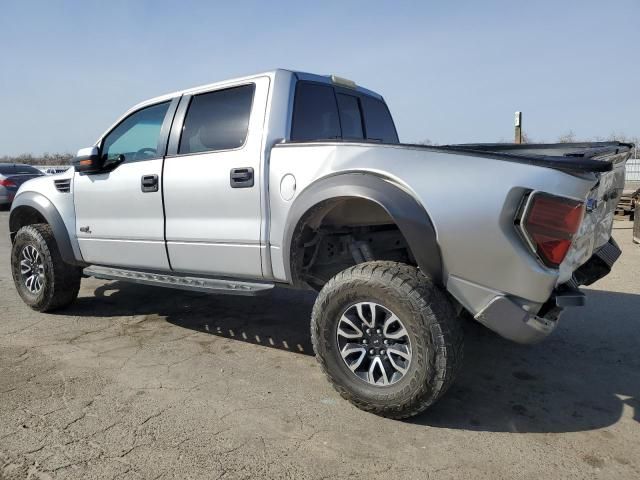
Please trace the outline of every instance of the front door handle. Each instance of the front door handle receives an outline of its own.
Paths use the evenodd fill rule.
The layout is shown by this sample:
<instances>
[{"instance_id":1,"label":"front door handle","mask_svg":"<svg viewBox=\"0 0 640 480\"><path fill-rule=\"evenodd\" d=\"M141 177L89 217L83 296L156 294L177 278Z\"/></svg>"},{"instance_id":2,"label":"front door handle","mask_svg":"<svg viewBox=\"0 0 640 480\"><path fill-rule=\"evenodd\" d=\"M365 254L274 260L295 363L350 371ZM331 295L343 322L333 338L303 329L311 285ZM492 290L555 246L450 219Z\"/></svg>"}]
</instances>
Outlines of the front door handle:
<instances>
[{"instance_id":1,"label":"front door handle","mask_svg":"<svg viewBox=\"0 0 640 480\"><path fill-rule=\"evenodd\" d=\"M141 189L143 193L150 192L157 192L159 188L159 179L158 175L155 174L151 175L143 175L141 179Z\"/></svg>"},{"instance_id":2,"label":"front door handle","mask_svg":"<svg viewBox=\"0 0 640 480\"><path fill-rule=\"evenodd\" d=\"M233 188L248 188L254 186L254 172L253 168L249 167L243 168L237 168L231 169L230 176L230 186Z\"/></svg>"}]
</instances>

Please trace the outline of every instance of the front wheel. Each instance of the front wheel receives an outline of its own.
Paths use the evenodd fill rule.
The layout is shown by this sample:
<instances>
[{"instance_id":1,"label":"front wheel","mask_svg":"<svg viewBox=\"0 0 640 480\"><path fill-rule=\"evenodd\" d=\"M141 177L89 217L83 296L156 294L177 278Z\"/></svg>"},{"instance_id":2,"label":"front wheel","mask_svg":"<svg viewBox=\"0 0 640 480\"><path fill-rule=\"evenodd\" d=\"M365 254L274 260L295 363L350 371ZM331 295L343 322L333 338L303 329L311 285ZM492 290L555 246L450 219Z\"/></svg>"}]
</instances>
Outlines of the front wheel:
<instances>
[{"instance_id":1,"label":"front wheel","mask_svg":"<svg viewBox=\"0 0 640 480\"><path fill-rule=\"evenodd\" d=\"M51 311L68 305L76 299L80 288L81 274L80 268L65 263L62 259L50 226L46 224L35 224L21 228L17 233L13 243L11 257L12 274L16 288L23 301L33 309L40 312Z\"/></svg>"},{"instance_id":2,"label":"front wheel","mask_svg":"<svg viewBox=\"0 0 640 480\"><path fill-rule=\"evenodd\" d=\"M462 360L463 332L459 321L446 295L415 267L394 262L378 261L359 264L338 274L323 287L313 307L311 334L317 359L333 385L340 394L359 408L385 417L404 418L416 415L430 406L445 392L454 379Z\"/></svg>"}]
</instances>

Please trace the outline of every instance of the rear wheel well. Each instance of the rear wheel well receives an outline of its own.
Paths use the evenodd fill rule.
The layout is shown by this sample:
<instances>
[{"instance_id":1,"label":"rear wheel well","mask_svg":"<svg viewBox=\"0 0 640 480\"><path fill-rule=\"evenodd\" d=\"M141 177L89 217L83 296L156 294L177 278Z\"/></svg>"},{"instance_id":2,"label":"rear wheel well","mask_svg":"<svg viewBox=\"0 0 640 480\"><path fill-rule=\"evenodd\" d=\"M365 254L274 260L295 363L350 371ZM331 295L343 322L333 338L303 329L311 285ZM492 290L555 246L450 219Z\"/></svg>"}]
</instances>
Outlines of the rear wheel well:
<instances>
[{"instance_id":1,"label":"rear wheel well","mask_svg":"<svg viewBox=\"0 0 640 480\"><path fill-rule=\"evenodd\" d=\"M416 260L406 239L393 219L381 205L371 200L357 197L344 197L321 202L307 211L298 223L292 237L290 256L293 283L297 285L306 284L316 289L320 288L332 277L339 272L357 264L377 260L389 260L416 266Z\"/></svg>"},{"instance_id":2,"label":"rear wheel well","mask_svg":"<svg viewBox=\"0 0 640 480\"><path fill-rule=\"evenodd\" d=\"M12 242L16 234L22 227L35 224L46 224L48 223L44 216L36 209L30 206L24 205L16 208L11 212L9 223L11 238Z\"/></svg>"}]
</instances>

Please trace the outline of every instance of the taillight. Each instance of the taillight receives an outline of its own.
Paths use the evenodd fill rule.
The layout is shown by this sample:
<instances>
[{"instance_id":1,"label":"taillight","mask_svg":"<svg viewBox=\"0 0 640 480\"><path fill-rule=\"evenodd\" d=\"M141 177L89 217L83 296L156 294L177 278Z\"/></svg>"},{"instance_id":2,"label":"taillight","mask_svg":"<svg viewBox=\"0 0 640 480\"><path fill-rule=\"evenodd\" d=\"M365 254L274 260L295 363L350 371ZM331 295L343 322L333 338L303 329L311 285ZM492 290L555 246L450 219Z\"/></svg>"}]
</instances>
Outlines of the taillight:
<instances>
[{"instance_id":1,"label":"taillight","mask_svg":"<svg viewBox=\"0 0 640 480\"><path fill-rule=\"evenodd\" d=\"M520 221L521 227L530 244L545 265L556 268L562 263L571 245L574 235L578 230L582 221L584 210L583 202L536 192L529 200L523 217Z\"/></svg>"},{"instance_id":2,"label":"taillight","mask_svg":"<svg viewBox=\"0 0 640 480\"><path fill-rule=\"evenodd\" d=\"M17 185L12 181L8 179L0 179L0 186L7 187L16 187Z\"/></svg>"}]
</instances>

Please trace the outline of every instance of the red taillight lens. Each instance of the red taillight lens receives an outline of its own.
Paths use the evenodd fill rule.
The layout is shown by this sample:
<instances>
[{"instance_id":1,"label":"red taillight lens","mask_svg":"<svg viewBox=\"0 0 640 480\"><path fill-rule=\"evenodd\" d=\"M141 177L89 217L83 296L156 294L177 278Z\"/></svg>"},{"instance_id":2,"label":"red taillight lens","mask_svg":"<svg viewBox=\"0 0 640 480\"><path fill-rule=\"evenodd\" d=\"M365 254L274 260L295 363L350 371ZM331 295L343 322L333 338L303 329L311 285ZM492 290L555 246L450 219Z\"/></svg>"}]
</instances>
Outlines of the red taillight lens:
<instances>
[{"instance_id":1,"label":"red taillight lens","mask_svg":"<svg viewBox=\"0 0 640 480\"><path fill-rule=\"evenodd\" d=\"M0 179L0 186L7 187L16 187L16 184L12 181L8 179Z\"/></svg>"},{"instance_id":2,"label":"red taillight lens","mask_svg":"<svg viewBox=\"0 0 640 480\"><path fill-rule=\"evenodd\" d=\"M535 248L537 253L546 265L554 268L559 266L564 259L571 245L573 237L579 228L583 217L583 203L565 198L542 194L535 194L531 201L522 223L523 229Z\"/></svg>"}]
</instances>

